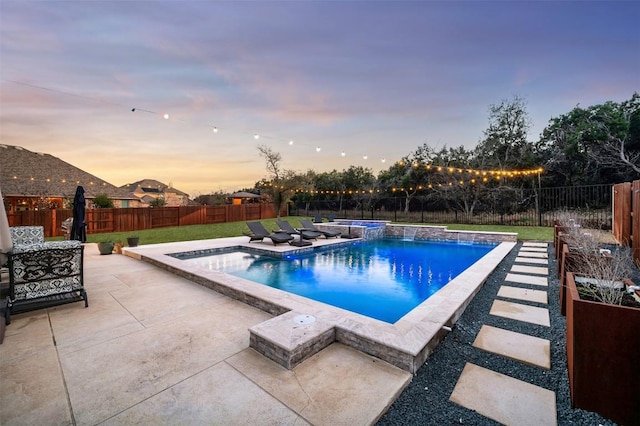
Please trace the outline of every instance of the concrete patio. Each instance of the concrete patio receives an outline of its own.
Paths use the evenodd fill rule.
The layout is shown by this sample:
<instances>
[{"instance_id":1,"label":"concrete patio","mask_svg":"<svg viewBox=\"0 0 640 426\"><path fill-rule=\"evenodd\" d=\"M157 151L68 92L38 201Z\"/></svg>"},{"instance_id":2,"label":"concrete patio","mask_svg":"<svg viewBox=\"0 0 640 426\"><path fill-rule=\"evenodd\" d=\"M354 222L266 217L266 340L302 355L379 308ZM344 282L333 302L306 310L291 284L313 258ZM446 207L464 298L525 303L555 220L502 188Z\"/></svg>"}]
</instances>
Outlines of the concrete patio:
<instances>
[{"instance_id":1,"label":"concrete patio","mask_svg":"<svg viewBox=\"0 0 640 426\"><path fill-rule=\"evenodd\" d=\"M337 342L288 371L249 348L249 328L271 318L269 314L217 293L144 262L122 255L100 256L96 244L87 244L85 250L85 283L89 298L89 308L78 303L13 316L0 349L0 425L65 424L89 425L100 424L274 424L357 425L374 423L411 380L412 374Z\"/></svg>"}]
</instances>

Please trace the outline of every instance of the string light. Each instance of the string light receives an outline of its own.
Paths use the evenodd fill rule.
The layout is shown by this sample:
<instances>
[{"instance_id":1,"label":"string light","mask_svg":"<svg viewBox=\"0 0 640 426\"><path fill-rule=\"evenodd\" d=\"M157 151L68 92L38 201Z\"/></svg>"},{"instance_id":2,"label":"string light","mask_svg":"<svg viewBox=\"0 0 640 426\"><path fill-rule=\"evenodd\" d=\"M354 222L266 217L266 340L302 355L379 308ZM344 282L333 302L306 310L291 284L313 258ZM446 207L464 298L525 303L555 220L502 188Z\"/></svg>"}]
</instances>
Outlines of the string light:
<instances>
[{"instance_id":1,"label":"string light","mask_svg":"<svg viewBox=\"0 0 640 426\"><path fill-rule=\"evenodd\" d=\"M530 170L512 170L506 171L465 169L449 167L449 173L456 173L461 174L465 173L474 174L478 176L507 177L528 176L542 173L543 169L539 168ZM101 99L97 99L92 97L60 90L54 88L41 86L29 83L12 80L6 80L12 83L30 87L41 90L45 90L51 92L55 92L69 96L72 96L102 103L109 103L120 107L127 106L119 103L111 102ZM160 115L158 112L137 107L129 107L132 112L143 112ZM168 112L161 115L165 120L169 120L170 116ZM261 138L257 133L253 136L257 140ZM218 133L218 128L214 126L213 133ZM346 154L343 150L340 154L342 157L346 157ZM288 145L293 146L293 140L289 140ZM432 165L426 165L427 170L431 170ZM442 167L438 165L437 170L442 172ZM367 160L369 156L365 155L361 158ZM385 163L386 158L382 158L380 162ZM316 147L316 152L320 152L320 147ZM269 139L269 135L264 137ZM404 165L401 162L397 164ZM210 128L212 126L205 126Z\"/></svg>"}]
</instances>

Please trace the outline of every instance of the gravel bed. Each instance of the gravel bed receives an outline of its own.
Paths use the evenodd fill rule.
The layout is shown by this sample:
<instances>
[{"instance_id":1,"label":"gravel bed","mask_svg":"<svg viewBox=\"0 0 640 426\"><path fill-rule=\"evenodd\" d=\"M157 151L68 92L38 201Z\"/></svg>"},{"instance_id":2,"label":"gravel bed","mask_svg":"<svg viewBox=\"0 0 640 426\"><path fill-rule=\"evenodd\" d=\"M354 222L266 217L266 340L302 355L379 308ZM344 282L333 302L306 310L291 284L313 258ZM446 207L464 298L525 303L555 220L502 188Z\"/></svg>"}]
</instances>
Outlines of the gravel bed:
<instances>
[{"instance_id":1,"label":"gravel bed","mask_svg":"<svg viewBox=\"0 0 640 426\"><path fill-rule=\"evenodd\" d=\"M412 381L377 424L381 426L390 425L451 425L456 424L479 425L495 425L500 424L475 412L449 401L450 396L466 362L468 362L556 392L557 416L559 425L616 425L596 413L571 408L568 376L566 367L565 336L565 317L560 314L559 303L559 283L552 244L549 244L549 278L548 297L551 327L546 327L489 315L490 308L497 295L498 290L514 262L522 243L518 243L489 277L482 288L467 308L453 329L419 370ZM483 324L551 340L551 371L535 367L472 347L473 342ZM509 284L536 289L542 287L521 284ZM529 304L536 306L548 306L534 303Z\"/></svg>"}]
</instances>

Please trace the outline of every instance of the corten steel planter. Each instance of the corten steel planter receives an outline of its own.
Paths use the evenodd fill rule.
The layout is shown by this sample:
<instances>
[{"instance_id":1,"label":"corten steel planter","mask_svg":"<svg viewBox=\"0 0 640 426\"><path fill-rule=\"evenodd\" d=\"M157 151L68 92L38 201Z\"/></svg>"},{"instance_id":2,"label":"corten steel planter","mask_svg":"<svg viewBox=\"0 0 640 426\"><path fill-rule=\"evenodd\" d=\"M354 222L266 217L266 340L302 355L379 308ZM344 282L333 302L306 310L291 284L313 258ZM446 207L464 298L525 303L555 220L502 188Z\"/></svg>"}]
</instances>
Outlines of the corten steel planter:
<instances>
[{"instance_id":1,"label":"corten steel planter","mask_svg":"<svg viewBox=\"0 0 640 426\"><path fill-rule=\"evenodd\" d=\"M638 362L640 354L640 308L636 308L583 300L579 296L573 273L569 272L566 279L567 289L566 340L567 360L571 397L573 407L594 411L622 425L640 425L640 366ZM628 279L626 284L632 284Z\"/></svg>"},{"instance_id":2,"label":"corten steel planter","mask_svg":"<svg viewBox=\"0 0 640 426\"><path fill-rule=\"evenodd\" d=\"M573 251L570 249L568 244L564 243L561 252L562 253L558 264L559 276L559 302L561 314L566 315L567 296L566 295L566 281L567 273L571 272L577 274L585 270L584 264L592 259L595 262L600 261L602 255L607 259L611 260L611 254L601 254L585 255L584 253L577 251Z\"/></svg>"}]
</instances>

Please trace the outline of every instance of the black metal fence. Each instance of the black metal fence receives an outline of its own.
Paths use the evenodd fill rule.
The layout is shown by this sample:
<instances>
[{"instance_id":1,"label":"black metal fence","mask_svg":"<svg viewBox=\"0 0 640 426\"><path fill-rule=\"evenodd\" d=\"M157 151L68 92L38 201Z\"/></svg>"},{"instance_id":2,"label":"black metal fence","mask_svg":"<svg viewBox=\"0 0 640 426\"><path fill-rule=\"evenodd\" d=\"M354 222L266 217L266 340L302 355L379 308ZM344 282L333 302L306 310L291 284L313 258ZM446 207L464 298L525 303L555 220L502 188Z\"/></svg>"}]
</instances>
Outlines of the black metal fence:
<instances>
[{"instance_id":1,"label":"black metal fence","mask_svg":"<svg viewBox=\"0 0 640 426\"><path fill-rule=\"evenodd\" d=\"M316 216L355 219L390 220L396 222L444 224L448 223L532 226L552 226L554 221L568 211L580 217L583 225L591 228L602 229L611 229L612 217L612 184L534 189L519 189L511 187L497 188L478 194L458 192L436 192L416 195L410 198L399 195L391 197L372 193L340 195L299 196L294 198L289 214L293 216Z\"/></svg>"}]
</instances>

